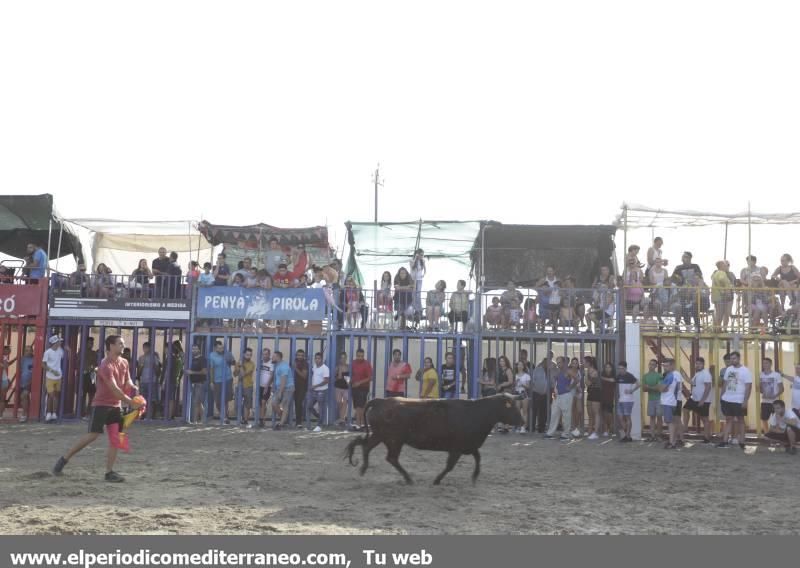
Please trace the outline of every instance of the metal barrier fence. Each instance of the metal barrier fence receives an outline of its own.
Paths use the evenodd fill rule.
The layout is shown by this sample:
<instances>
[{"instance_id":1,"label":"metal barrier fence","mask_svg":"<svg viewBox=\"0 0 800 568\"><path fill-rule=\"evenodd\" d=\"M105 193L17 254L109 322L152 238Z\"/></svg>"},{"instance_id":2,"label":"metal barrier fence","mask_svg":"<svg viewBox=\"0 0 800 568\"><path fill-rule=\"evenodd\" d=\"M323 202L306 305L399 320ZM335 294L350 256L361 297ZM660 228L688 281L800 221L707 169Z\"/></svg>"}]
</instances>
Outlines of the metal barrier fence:
<instances>
[{"instance_id":1,"label":"metal barrier fence","mask_svg":"<svg viewBox=\"0 0 800 568\"><path fill-rule=\"evenodd\" d=\"M739 287L717 288L705 286L672 286L624 287L625 313L626 319L640 322L643 330L682 333L717 333L777 335L785 334L800 335L800 290L784 288L747 288Z\"/></svg>"},{"instance_id":2,"label":"metal barrier fence","mask_svg":"<svg viewBox=\"0 0 800 568\"><path fill-rule=\"evenodd\" d=\"M121 299L191 299L191 291L195 284L192 279L185 276L177 276L165 275L149 276L145 274L117 275L108 273L98 274L92 274L85 272L78 272L71 274L53 273L51 277L51 291L86 298Z\"/></svg>"}]
</instances>

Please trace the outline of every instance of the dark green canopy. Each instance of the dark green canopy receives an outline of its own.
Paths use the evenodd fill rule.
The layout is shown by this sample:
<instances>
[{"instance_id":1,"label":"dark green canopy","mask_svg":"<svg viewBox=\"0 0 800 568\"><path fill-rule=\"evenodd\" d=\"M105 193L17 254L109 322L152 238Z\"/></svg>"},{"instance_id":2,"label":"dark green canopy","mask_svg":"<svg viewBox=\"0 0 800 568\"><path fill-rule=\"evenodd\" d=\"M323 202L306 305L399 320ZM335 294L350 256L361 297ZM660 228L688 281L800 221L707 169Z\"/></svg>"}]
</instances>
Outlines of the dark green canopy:
<instances>
[{"instance_id":1,"label":"dark green canopy","mask_svg":"<svg viewBox=\"0 0 800 568\"><path fill-rule=\"evenodd\" d=\"M47 251L49 249L51 258L55 258L58 250L59 236L62 226L61 219L54 209L52 194L42 195L12 195L0 196L0 252L19 258L25 256L27 243L35 243ZM70 255L81 257L81 247L79 239L64 226L61 247L61 256ZM51 234L48 248L48 234Z\"/></svg>"}]
</instances>

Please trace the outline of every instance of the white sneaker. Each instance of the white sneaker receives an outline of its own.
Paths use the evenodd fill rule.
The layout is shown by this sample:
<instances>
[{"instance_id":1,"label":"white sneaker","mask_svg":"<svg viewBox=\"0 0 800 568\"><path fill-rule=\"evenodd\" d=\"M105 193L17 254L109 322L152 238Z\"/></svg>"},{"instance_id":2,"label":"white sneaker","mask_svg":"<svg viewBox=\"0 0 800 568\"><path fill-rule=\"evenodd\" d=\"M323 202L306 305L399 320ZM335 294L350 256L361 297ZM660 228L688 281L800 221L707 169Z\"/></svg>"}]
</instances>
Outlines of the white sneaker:
<instances>
[{"instance_id":1,"label":"white sneaker","mask_svg":"<svg viewBox=\"0 0 800 568\"><path fill-rule=\"evenodd\" d=\"M573 437L579 437L581 436L581 432L580 429L576 428L574 429L573 429L571 433Z\"/></svg>"},{"instance_id":2,"label":"white sneaker","mask_svg":"<svg viewBox=\"0 0 800 568\"><path fill-rule=\"evenodd\" d=\"M319 426L316 426L313 430L313 432L321 432L322 430L323 429Z\"/></svg>"},{"instance_id":3,"label":"white sneaker","mask_svg":"<svg viewBox=\"0 0 800 568\"><path fill-rule=\"evenodd\" d=\"M55 419L55 415L52 413L47 413L46 416L46 422L48 422Z\"/></svg>"},{"instance_id":4,"label":"white sneaker","mask_svg":"<svg viewBox=\"0 0 800 568\"><path fill-rule=\"evenodd\" d=\"M519 429L519 434L526 434L527 432L526 428L523 427Z\"/></svg>"},{"instance_id":5,"label":"white sneaker","mask_svg":"<svg viewBox=\"0 0 800 568\"><path fill-rule=\"evenodd\" d=\"M602 436L604 437L608 437L610 436L609 432L604 432Z\"/></svg>"},{"instance_id":6,"label":"white sneaker","mask_svg":"<svg viewBox=\"0 0 800 568\"><path fill-rule=\"evenodd\" d=\"M19 419L19 423L26 423L27 421L27 416L21 416Z\"/></svg>"},{"instance_id":7,"label":"white sneaker","mask_svg":"<svg viewBox=\"0 0 800 568\"><path fill-rule=\"evenodd\" d=\"M599 437L596 433L592 433L588 438L590 440L595 440L599 439Z\"/></svg>"},{"instance_id":8,"label":"white sneaker","mask_svg":"<svg viewBox=\"0 0 800 568\"><path fill-rule=\"evenodd\" d=\"M733 445L738 444L738 439L736 438L732 438L729 440L729 444Z\"/></svg>"}]
</instances>

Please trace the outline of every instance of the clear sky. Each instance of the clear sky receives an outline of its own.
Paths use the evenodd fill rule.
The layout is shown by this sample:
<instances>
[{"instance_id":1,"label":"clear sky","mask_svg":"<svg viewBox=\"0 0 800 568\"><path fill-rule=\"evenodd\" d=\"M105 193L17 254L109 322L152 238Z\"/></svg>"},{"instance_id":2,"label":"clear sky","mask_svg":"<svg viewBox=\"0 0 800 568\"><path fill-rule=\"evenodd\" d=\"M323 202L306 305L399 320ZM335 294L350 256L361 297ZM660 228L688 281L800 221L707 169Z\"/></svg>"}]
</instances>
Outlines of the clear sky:
<instances>
[{"instance_id":1,"label":"clear sky","mask_svg":"<svg viewBox=\"0 0 800 568\"><path fill-rule=\"evenodd\" d=\"M372 171L380 161L385 181L380 200L380 220L489 218L506 222L543 224L610 223L624 200L663 207L741 211L749 201L760 211L800 210L800 72L800 3L721 1L424 2L340 1L269 2L143 1L129 3L102 1L5 2L0 5L0 189L4 193L52 193L65 216L137 219L205 218L218 223L247 224L261 221L278 226L330 225L335 246L341 247L344 219L372 219ZM667 256L678 260L679 248L694 247L707 264L721 255L721 242L667 236ZM770 237L756 251L774 266L783 246Z\"/></svg>"}]
</instances>

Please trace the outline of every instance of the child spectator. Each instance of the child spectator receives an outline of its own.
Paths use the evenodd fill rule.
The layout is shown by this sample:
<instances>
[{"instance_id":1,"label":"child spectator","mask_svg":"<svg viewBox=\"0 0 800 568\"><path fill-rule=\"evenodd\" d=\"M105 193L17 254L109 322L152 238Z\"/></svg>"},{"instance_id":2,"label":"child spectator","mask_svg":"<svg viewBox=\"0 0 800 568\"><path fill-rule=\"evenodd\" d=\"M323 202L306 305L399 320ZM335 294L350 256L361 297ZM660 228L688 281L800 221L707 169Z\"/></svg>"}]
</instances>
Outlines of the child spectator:
<instances>
[{"instance_id":1,"label":"child spectator","mask_svg":"<svg viewBox=\"0 0 800 568\"><path fill-rule=\"evenodd\" d=\"M439 378L431 357L425 357L423 364L422 377L422 388L420 398L425 399L436 399L440 398L439 383Z\"/></svg>"},{"instance_id":2,"label":"child spectator","mask_svg":"<svg viewBox=\"0 0 800 568\"><path fill-rule=\"evenodd\" d=\"M270 290L272 287L272 280L271 278L265 269L261 269L256 272L256 277L255 282L256 288L266 290Z\"/></svg>"},{"instance_id":3,"label":"child spectator","mask_svg":"<svg viewBox=\"0 0 800 568\"><path fill-rule=\"evenodd\" d=\"M236 273L231 284L234 287L244 287L245 282L244 281L244 276L240 273Z\"/></svg>"},{"instance_id":4,"label":"child spectator","mask_svg":"<svg viewBox=\"0 0 800 568\"><path fill-rule=\"evenodd\" d=\"M405 267L401 267L398 271L394 279L395 294L394 301L397 312L394 319L400 319L400 328L406 328L406 318L415 316L415 311L413 305L413 299L414 281L408 271Z\"/></svg>"},{"instance_id":5,"label":"child spectator","mask_svg":"<svg viewBox=\"0 0 800 568\"><path fill-rule=\"evenodd\" d=\"M386 270L382 275L380 284L377 292L376 305L378 314L392 314L392 296L391 292L392 282L392 274Z\"/></svg>"},{"instance_id":6,"label":"child spectator","mask_svg":"<svg viewBox=\"0 0 800 568\"><path fill-rule=\"evenodd\" d=\"M200 274L198 278L198 283L200 287L209 287L215 285L215 280L214 276L211 272L212 266L210 262L206 262L203 266L203 273Z\"/></svg>"},{"instance_id":7,"label":"child spectator","mask_svg":"<svg viewBox=\"0 0 800 568\"><path fill-rule=\"evenodd\" d=\"M502 328L509 329L512 325L516 328L518 327L521 319L521 307L523 300L523 296L516 288L514 282L509 281L506 289L502 294L500 298L502 309Z\"/></svg>"},{"instance_id":8,"label":"child spectator","mask_svg":"<svg viewBox=\"0 0 800 568\"><path fill-rule=\"evenodd\" d=\"M528 430L528 416L529 396L531 385L531 378L527 371L524 363L520 361L516 363L516 370L514 386L514 394L518 396L523 396L522 400L517 400L517 405L521 413L523 425L515 430L519 433L524 435Z\"/></svg>"},{"instance_id":9,"label":"child spectator","mask_svg":"<svg viewBox=\"0 0 800 568\"><path fill-rule=\"evenodd\" d=\"M639 316L640 307L644 294L643 281L644 283L644 276L642 272L637 259L628 257L624 278L624 291L626 312L632 316L633 322L636 322Z\"/></svg>"},{"instance_id":10,"label":"child spectator","mask_svg":"<svg viewBox=\"0 0 800 568\"><path fill-rule=\"evenodd\" d=\"M351 329L357 329L361 311L360 291L353 277L350 276L346 279L344 291L346 315L347 326Z\"/></svg>"},{"instance_id":11,"label":"child spectator","mask_svg":"<svg viewBox=\"0 0 800 568\"><path fill-rule=\"evenodd\" d=\"M443 305L446 297L445 293L446 285L445 281L441 280L435 284L435 289L428 292L426 299L426 313L428 321L429 329L435 331L440 331L439 321L442 316Z\"/></svg>"},{"instance_id":12,"label":"child spectator","mask_svg":"<svg viewBox=\"0 0 800 568\"><path fill-rule=\"evenodd\" d=\"M563 282L563 289L561 290L560 323L566 332L571 326L576 333L578 330L578 322L576 314L576 307L577 299L575 291L575 279L568 275Z\"/></svg>"},{"instance_id":13,"label":"child spectator","mask_svg":"<svg viewBox=\"0 0 800 568\"><path fill-rule=\"evenodd\" d=\"M495 327L495 328L501 324L503 315L503 310L500 302L500 298L496 296L492 298L492 303L487 308L484 318L489 327Z\"/></svg>"},{"instance_id":14,"label":"child spectator","mask_svg":"<svg viewBox=\"0 0 800 568\"><path fill-rule=\"evenodd\" d=\"M276 273L273 278L273 283L274 287L286 289L291 287L292 278L288 271L286 264L280 264Z\"/></svg>"}]
</instances>

